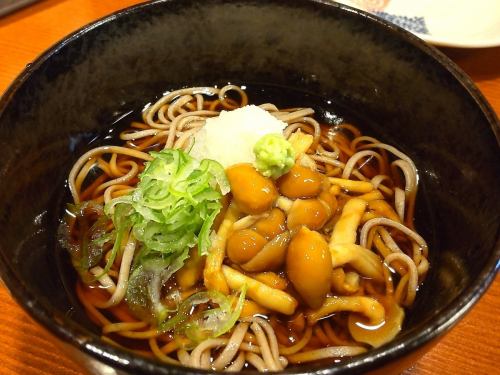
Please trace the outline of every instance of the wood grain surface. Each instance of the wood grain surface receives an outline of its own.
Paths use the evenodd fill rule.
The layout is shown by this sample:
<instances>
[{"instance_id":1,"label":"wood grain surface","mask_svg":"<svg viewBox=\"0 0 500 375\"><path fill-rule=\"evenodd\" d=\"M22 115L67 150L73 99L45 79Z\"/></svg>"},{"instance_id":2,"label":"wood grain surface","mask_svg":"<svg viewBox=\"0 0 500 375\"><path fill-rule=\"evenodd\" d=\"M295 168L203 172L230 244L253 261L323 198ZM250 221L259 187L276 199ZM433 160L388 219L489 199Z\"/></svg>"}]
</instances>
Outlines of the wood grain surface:
<instances>
[{"instance_id":1,"label":"wood grain surface","mask_svg":"<svg viewBox=\"0 0 500 375\"><path fill-rule=\"evenodd\" d=\"M141 2L136 0L45 0L0 19L0 93L4 92L8 86L28 63L32 61L41 53L69 33L94 20L117 10ZM411 368L405 371L404 375L451 374L500 374L500 280L498 277L486 294L467 316L436 346ZM52 338L31 319L12 299L5 288L0 285L0 374L9 374L38 375L42 374L73 375L81 374L79 369L53 345ZM446 54L468 73L491 104L497 114L500 113L500 48L471 50L455 49L441 49Z\"/></svg>"}]
</instances>

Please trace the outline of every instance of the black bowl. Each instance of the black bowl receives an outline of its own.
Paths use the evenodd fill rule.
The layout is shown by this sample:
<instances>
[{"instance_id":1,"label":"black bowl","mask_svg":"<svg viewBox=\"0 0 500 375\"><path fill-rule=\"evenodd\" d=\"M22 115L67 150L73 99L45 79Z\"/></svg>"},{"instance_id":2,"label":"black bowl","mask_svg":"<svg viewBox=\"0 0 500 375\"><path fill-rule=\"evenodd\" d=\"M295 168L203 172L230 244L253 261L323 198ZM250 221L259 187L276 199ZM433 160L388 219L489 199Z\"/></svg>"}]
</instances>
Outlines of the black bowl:
<instances>
[{"instance_id":1,"label":"black bowl","mask_svg":"<svg viewBox=\"0 0 500 375\"><path fill-rule=\"evenodd\" d=\"M323 115L331 112L358 119L369 132L402 149L416 161L421 183L416 224L431 243L431 269L400 335L390 344L338 364L290 367L288 373L355 373L383 368L399 369L424 352L474 305L494 278L499 257L500 164L498 119L470 79L438 51L401 29L362 12L326 1L173 0L154 2L124 10L88 26L63 40L30 65L17 79L0 101L0 142L2 153L0 164L0 269L5 283L26 311L76 353L85 356L90 363L103 363L131 373L158 374L187 371L138 357L104 343L72 294L73 272L63 269L68 262L57 245L55 232L64 202L69 200L65 185L66 174L78 155L105 139L121 116L138 109L168 88L234 82L248 85L251 97L262 101L267 97L280 104L314 105Z\"/></svg>"}]
</instances>

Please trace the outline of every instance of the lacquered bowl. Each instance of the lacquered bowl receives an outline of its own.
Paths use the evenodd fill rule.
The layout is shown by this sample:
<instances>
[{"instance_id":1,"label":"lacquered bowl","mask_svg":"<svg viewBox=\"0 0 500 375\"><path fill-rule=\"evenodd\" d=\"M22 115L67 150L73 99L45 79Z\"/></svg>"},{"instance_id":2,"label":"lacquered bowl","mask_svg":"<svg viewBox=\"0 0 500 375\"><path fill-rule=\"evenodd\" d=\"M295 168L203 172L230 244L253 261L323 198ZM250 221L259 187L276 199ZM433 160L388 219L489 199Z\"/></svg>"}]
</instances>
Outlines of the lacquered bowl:
<instances>
[{"instance_id":1,"label":"lacquered bowl","mask_svg":"<svg viewBox=\"0 0 500 375\"><path fill-rule=\"evenodd\" d=\"M416 224L431 245L431 269L406 320L404 329L393 342L371 352L334 364L320 364L287 368L286 373L357 373L369 371L396 372L410 365L461 319L485 291L495 276L499 258L500 184L499 120L469 78L442 54L405 31L362 12L325 1L173 0L153 2L124 10L81 29L46 52L18 77L0 101L0 267L4 282L21 306L93 372L102 372L105 365L131 374L203 373L195 370L168 366L136 356L100 341L98 329L89 321L71 289L75 276L56 241L56 229L64 204L69 198L64 182L71 165L81 153L94 146L91 141L104 135L123 114L139 109L166 90L183 86L220 84L228 81L247 85L250 91L263 87L276 103L314 105L356 115L368 127L365 131L399 147L416 161L421 183Z\"/></svg>"}]
</instances>

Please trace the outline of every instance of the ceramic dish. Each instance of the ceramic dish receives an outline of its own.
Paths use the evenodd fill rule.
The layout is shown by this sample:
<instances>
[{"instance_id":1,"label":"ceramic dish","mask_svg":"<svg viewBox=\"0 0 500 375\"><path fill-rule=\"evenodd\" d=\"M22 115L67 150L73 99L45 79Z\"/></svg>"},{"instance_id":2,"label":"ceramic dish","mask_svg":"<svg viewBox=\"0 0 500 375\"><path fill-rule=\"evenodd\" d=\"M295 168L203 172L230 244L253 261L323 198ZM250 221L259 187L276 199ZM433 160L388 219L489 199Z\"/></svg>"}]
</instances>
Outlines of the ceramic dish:
<instances>
[{"instance_id":1,"label":"ceramic dish","mask_svg":"<svg viewBox=\"0 0 500 375\"><path fill-rule=\"evenodd\" d=\"M167 374L207 374L203 371L168 365L130 353L101 340L101 332L88 318L74 294L75 273L56 240L57 227L69 195L64 183L73 162L93 145L89 143L98 135L105 137L122 115L139 108L168 89L188 86L221 84L229 81L253 87L268 87L278 93L272 101L288 103L299 94L303 107L319 98L341 110L351 111L366 120L366 132L397 146L414 160L421 174L416 225L431 245L431 269L406 320L403 331L389 344L335 364L331 362L288 367L286 373L294 374L399 373L428 350L468 312L494 279L499 255L500 197L500 154L498 150L500 127L497 117L470 79L442 54L413 35L367 13L330 2L307 0L168 0L151 2L116 13L81 29L54 46L26 68L0 100L0 273L15 299L37 321L51 332L68 351L92 373Z\"/></svg>"},{"instance_id":2,"label":"ceramic dish","mask_svg":"<svg viewBox=\"0 0 500 375\"><path fill-rule=\"evenodd\" d=\"M500 2L496 0L478 0L473 2L464 0L344 0L338 0L338 2L345 4L370 12L411 32L423 39L435 45L442 46L472 48L500 46Z\"/></svg>"}]
</instances>

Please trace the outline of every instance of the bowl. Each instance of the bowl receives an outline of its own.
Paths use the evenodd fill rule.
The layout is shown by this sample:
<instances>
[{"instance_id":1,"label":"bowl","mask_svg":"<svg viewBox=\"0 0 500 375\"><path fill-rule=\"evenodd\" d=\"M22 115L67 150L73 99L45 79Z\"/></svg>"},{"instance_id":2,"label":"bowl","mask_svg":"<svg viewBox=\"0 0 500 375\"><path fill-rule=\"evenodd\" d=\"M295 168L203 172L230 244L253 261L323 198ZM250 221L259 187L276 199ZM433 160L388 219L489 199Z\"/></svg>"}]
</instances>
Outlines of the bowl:
<instances>
[{"instance_id":1,"label":"bowl","mask_svg":"<svg viewBox=\"0 0 500 375\"><path fill-rule=\"evenodd\" d=\"M19 304L92 372L146 374L201 373L205 371L163 365L101 342L97 328L89 321L71 289L75 276L67 266L68 260L57 244L56 231L65 201L69 200L65 179L73 162L99 139L104 139L120 119L171 88L232 82L247 85L251 94L270 95L275 103L291 104L295 101L344 114L354 114L368 126L366 132L397 146L414 159L420 174L421 187L418 200L417 227L431 244L431 269L407 317L403 331L390 344L338 363L288 367L286 373L320 373L400 372L431 347L466 314L494 279L499 258L500 186L499 120L470 79L442 54L406 31L361 11L327 1L249 0L167 0L156 1L123 10L78 30L43 54L18 77L0 101L0 213L0 272L5 283Z\"/></svg>"}]
</instances>

